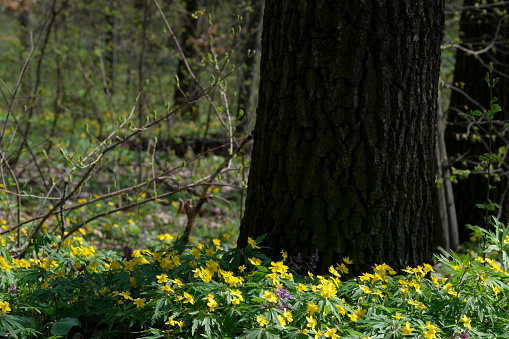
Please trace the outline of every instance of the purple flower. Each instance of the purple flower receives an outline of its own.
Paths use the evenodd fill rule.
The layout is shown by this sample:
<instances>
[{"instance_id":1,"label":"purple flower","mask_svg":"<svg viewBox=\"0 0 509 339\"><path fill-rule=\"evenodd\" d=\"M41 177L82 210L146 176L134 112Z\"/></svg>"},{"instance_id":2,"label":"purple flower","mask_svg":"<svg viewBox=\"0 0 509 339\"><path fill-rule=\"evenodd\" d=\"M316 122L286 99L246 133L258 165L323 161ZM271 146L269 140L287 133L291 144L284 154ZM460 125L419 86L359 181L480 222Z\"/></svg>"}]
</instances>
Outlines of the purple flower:
<instances>
[{"instance_id":1,"label":"purple flower","mask_svg":"<svg viewBox=\"0 0 509 339\"><path fill-rule=\"evenodd\" d=\"M131 248L127 245L125 245L122 249L124 253L122 257L122 261L123 260L129 261L133 259L133 249Z\"/></svg>"},{"instance_id":2,"label":"purple flower","mask_svg":"<svg viewBox=\"0 0 509 339\"><path fill-rule=\"evenodd\" d=\"M304 264L306 265L307 271L311 271L311 268L315 269L317 264L319 260L318 249L315 249L315 254L310 256L308 256L307 261L303 259L300 252L298 253L296 257L290 256L289 262L289 266L295 270L299 271L303 269Z\"/></svg>"},{"instance_id":3,"label":"purple flower","mask_svg":"<svg viewBox=\"0 0 509 339\"><path fill-rule=\"evenodd\" d=\"M274 290L274 294L276 295L278 299L278 304L275 306L282 311L286 309L290 309L291 307L289 300L290 299L294 299L294 298L290 292L280 286L277 286Z\"/></svg>"},{"instance_id":4,"label":"purple flower","mask_svg":"<svg viewBox=\"0 0 509 339\"><path fill-rule=\"evenodd\" d=\"M463 334L462 334L460 338L463 339L469 338L469 335L467 334L469 330L468 327ZM455 332L452 338L447 338L450 339L456 339L456 335L457 335Z\"/></svg>"}]
</instances>

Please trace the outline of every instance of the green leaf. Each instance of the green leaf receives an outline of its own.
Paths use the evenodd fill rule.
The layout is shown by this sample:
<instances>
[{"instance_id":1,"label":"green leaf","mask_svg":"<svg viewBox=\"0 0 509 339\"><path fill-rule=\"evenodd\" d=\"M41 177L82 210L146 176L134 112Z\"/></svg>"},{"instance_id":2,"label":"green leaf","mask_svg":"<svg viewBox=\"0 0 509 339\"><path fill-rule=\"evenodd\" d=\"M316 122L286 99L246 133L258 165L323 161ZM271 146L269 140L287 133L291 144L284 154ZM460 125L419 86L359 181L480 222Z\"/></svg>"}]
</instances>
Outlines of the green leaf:
<instances>
[{"instance_id":1,"label":"green leaf","mask_svg":"<svg viewBox=\"0 0 509 339\"><path fill-rule=\"evenodd\" d=\"M482 112L478 110L474 110L476 111L471 111L470 115L471 113L471 115L480 117L482 116Z\"/></svg>"},{"instance_id":2,"label":"green leaf","mask_svg":"<svg viewBox=\"0 0 509 339\"><path fill-rule=\"evenodd\" d=\"M67 335L70 331L72 327L81 325L77 318L65 318L60 321L52 325L51 333L55 335Z\"/></svg>"},{"instance_id":3,"label":"green leaf","mask_svg":"<svg viewBox=\"0 0 509 339\"><path fill-rule=\"evenodd\" d=\"M247 339L255 339L260 338L263 336L264 330L263 328L256 328L258 329L253 329L245 331L242 336L243 337Z\"/></svg>"}]
</instances>

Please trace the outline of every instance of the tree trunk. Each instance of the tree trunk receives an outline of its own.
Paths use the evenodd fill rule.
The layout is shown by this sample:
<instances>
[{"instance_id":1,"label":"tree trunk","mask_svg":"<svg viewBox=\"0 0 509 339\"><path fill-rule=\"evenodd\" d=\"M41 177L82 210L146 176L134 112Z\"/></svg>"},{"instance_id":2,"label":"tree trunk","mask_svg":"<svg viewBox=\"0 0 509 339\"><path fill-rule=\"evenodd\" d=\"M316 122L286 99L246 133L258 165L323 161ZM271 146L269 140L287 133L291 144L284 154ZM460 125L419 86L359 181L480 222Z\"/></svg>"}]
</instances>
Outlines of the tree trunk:
<instances>
[{"instance_id":1,"label":"tree trunk","mask_svg":"<svg viewBox=\"0 0 509 339\"><path fill-rule=\"evenodd\" d=\"M251 123L253 119L256 99L256 92L259 78L258 75L260 48L260 33L262 26L263 9L265 0L251 0L250 6L254 9L247 21L246 27L244 29L247 33L247 39L242 50L242 56L245 58L248 54L256 51L256 54L247 58L243 66L243 71L239 72L238 108L243 110L244 114L239 117L237 124L237 131L239 135L244 135L249 131Z\"/></svg>"},{"instance_id":2,"label":"tree trunk","mask_svg":"<svg viewBox=\"0 0 509 339\"><path fill-rule=\"evenodd\" d=\"M437 117L437 140L435 148L436 156L436 174L440 182L437 188L437 199L435 211L434 230L434 245L442 247L448 253L451 249L458 253L460 244L459 238L459 234L452 183L449 179L451 175L448 165L447 155L445 141L445 124L443 110L438 102Z\"/></svg>"},{"instance_id":3,"label":"tree trunk","mask_svg":"<svg viewBox=\"0 0 509 339\"><path fill-rule=\"evenodd\" d=\"M443 20L443 0L405 1L303 1L283 0L266 2L262 40L261 78L252 158L245 214L240 228L239 247L247 246L247 238L268 234L264 244L271 248L266 252L274 260L278 259L280 250L285 249L290 256L312 256L317 249L320 257L317 271L323 274L331 264L340 263L345 256L354 260L353 273L370 270L375 263L386 263L397 269L420 264L431 260L434 189L434 151L437 93Z\"/></svg>"},{"instance_id":4,"label":"tree trunk","mask_svg":"<svg viewBox=\"0 0 509 339\"><path fill-rule=\"evenodd\" d=\"M201 7L201 0L186 0L186 16L180 31L181 31L180 41L184 54L188 60L192 60L197 56L196 46L192 43L192 38L195 38L198 27L199 20L193 18L192 15ZM175 87L173 106L178 106L186 103L186 98L189 100L195 99L198 94L197 88L193 82L192 78L190 77L183 61L179 61L177 74L180 84L180 89ZM188 112L194 107L187 105L182 108L182 115ZM197 118L196 113L193 118Z\"/></svg>"},{"instance_id":5,"label":"tree trunk","mask_svg":"<svg viewBox=\"0 0 509 339\"><path fill-rule=\"evenodd\" d=\"M495 75L500 77L500 81L493 90L493 95L499 98L498 102L502 108L502 112L497 113L496 120L509 120L509 57L509 47L504 43L489 47L494 40L498 41L509 35L508 19L498 12L509 9L509 5L500 5L496 7L476 8L475 4L480 1L470 0L465 0L460 23L460 34L461 46L472 51L487 50L477 55L458 49L456 53L456 61L454 73L454 89L451 93L448 115L448 124L445 137L447 148L447 153L453 167L463 170L472 170L479 162L479 156L489 151L484 143L480 142L480 138L487 140L487 134L481 129L471 125L471 120L459 117L458 113L468 113L472 110L484 111L489 107L490 99L490 91L484 79L490 62L494 63ZM484 219L485 211L474 207L476 204L485 202L487 187L487 181L483 173L475 175L471 173L467 179L458 179L458 183L454 184L454 195L461 240L466 242L471 231L465 228L465 224L485 225ZM491 200L503 206L501 217L503 222L508 222L509 203L504 201L504 192L508 186L507 175L500 175L507 170L507 166L495 166L495 177L490 183L498 188L490 192ZM507 144L499 138L494 140L492 152L496 153L498 148ZM502 130L503 123L493 125L496 129ZM484 120L484 129L488 129Z\"/></svg>"},{"instance_id":6,"label":"tree trunk","mask_svg":"<svg viewBox=\"0 0 509 339\"><path fill-rule=\"evenodd\" d=\"M106 86L108 89L107 93L110 98L114 94L115 90L114 86L116 81L115 77L116 69L116 51L117 47L116 24L116 17L115 10L116 4L115 0L108 4L111 6L105 15L105 51L105 67Z\"/></svg>"}]
</instances>

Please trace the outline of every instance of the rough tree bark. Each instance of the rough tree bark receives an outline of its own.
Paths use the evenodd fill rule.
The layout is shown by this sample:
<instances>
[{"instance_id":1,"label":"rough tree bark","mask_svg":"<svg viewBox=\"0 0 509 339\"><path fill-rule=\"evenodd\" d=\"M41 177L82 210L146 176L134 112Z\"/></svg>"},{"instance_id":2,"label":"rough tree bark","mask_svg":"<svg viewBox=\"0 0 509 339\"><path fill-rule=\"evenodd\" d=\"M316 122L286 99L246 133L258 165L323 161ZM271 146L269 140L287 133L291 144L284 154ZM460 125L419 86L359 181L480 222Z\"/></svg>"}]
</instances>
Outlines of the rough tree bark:
<instances>
[{"instance_id":1,"label":"rough tree bark","mask_svg":"<svg viewBox=\"0 0 509 339\"><path fill-rule=\"evenodd\" d=\"M340 1L305 1L281 0L266 2L262 39L261 80L245 214L240 228L239 247L247 245L247 238L268 234L264 244L269 246L268 255L276 260L282 248L292 255L310 256L318 249L320 258L318 272L326 272L328 267L347 256L354 260L353 272L370 271L373 264L385 262L397 269L420 264L431 260L434 189L434 154L437 93L443 20L443 0L399 1L350 0Z\"/></svg>"},{"instance_id":2,"label":"rough tree bark","mask_svg":"<svg viewBox=\"0 0 509 339\"><path fill-rule=\"evenodd\" d=\"M490 105L490 91L484 79L490 62L494 63L495 73L500 79L493 92L502 108L502 112L497 113L496 120L509 120L509 48L506 40L509 35L509 16L504 14L504 10L509 9L509 5L487 6L474 6L481 1L471 0L465 0L460 23L460 37L462 49L457 49L454 76L454 88L451 93L449 109L447 119L448 123L445 137L449 159L455 168L473 170L478 161L479 156L488 152L486 145L480 142L480 137L487 140L487 135L480 129L471 125L471 121L458 116L459 112L468 113L472 110L483 110ZM476 204L484 202L487 189L487 181L484 176L471 174L467 179L458 180L458 183L453 185L461 241L466 241L471 231L463 227L467 223L471 224L484 225L483 218L485 214L483 210L475 208ZM505 207L497 214L505 222L509 221L509 200L507 196L508 184L507 175L499 175L507 171L507 166L495 166L495 175L499 176L495 182L496 189L490 192L491 200ZM505 146L507 142L500 140L503 133L493 142L493 151L496 152L499 147ZM494 128L502 131L503 122L499 124L495 123ZM470 50L481 54L473 54L463 49Z\"/></svg>"}]
</instances>

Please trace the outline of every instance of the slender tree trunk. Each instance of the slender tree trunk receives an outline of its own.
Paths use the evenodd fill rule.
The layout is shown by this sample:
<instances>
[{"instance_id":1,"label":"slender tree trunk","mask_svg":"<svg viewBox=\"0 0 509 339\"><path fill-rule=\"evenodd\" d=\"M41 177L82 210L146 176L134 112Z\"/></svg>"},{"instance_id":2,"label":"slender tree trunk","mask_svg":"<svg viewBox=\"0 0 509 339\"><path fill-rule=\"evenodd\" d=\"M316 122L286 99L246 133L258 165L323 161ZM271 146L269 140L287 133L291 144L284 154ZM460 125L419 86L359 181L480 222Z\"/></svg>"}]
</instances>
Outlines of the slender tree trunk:
<instances>
[{"instance_id":1,"label":"slender tree trunk","mask_svg":"<svg viewBox=\"0 0 509 339\"><path fill-rule=\"evenodd\" d=\"M116 51L117 47L116 34L116 16L115 12L116 6L116 2L114 1L109 2L110 10L106 13L105 20L106 23L105 28L105 57L106 79L106 85L108 88L108 92L111 97L113 95L115 90L114 86L116 79L115 80L116 66Z\"/></svg>"},{"instance_id":2,"label":"slender tree trunk","mask_svg":"<svg viewBox=\"0 0 509 339\"><path fill-rule=\"evenodd\" d=\"M243 66L243 71L239 73L240 83L238 93L238 108L243 110L244 114L240 116L237 125L237 132L241 135L249 132L250 124L254 115L254 108L256 100L256 91L259 79L258 74L260 47L260 41L264 4L265 0L252 0L251 4L253 11L248 19L245 29L247 33L247 40L243 47L243 57L248 56L248 53L252 53L256 51L256 54L246 60Z\"/></svg>"},{"instance_id":3,"label":"slender tree trunk","mask_svg":"<svg viewBox=\"0 0 509 339\"><path fill-rule=\"evenodd\" d=\"M436 154L436 173L437 177L440 181L437 190L437 199L435 211L434 236L434 245L442 247L447 253L451 249L457 252L460 246L458 225L457 221L454 197L452 183L449 179L451 175L448 165L447 155L445 141L445 124L443 110L438 102L437 117L437 140L435 148Z\"/></svg>"},{"instance_id":4,"label":"slender tree trunk","mask_svg":"<svg viewBox=\"0 0 509 339\"><path fill-rule=\"evenodd\" d=\"M397 269L420 264L431 260L435 163L434 153L437 91L443 19L443 0L405 1L305 1L281 0L266 2L262 40L261 78L246 210L240 229L238 247L247 246L247 238L268 234L264 244L270 246L267 254L276 260L282 248L291 256L312 256L317 249L320 257L317 272L326 272L330 265L341 262L344 256L354 260L353 273L371 270L373 264L385 262Z\"/></svg>"},{"instance_id":5,"label":"slender tree trunk","mask_svg":"<svg viewBox=\"0 0 509 339\"><path fill-rule=\"evenodd\" d=\"M184 54L188 60L192 60L196 55L196 48L191 41L196 35L199 20L193 18L192 14L198 10L202 0L186 0L186 18L184 19L184 23L181 28L181 35L180 39ZM177 74L180 84L180 89L176 87L174 94L174 105L177 106L184 104L186 99L192 99L198 94L192 80L187 71L183 61L179 61ZM187 113L192 108L189 104L183 107L182 113ZM182 95L182 91L186 96Z\"/></svg>"},{"instance_id":6,"label":"slender tree trunk","mask_svg":"<svg viewBox=\"0 0 509 339\"><path fill-rule=\"evenodd\" d=\"M495 75L500 77L500 81L494 89L494 96L498 97L503 110L497 114L496 118L500 123L495 122L495 131L502 131L504 124L501 120L509 120L509 48L504 40L509 34L509 17L498 12L509 9L509 5L501 5L497 7L475 8L475 4L479 2L474 0L465 0L460 23L460 43L463 48L476 52L486 50L476 55L461 49L457 49L454 76L454 88L451 93L448 115L448 123L445 137L448 155L452 166L457 169L472 171L479 162L479 156L488 152L487 146L480 139L488 140L487 133L481 128L471 125L471 120L459 117L458 113L468 113L472 110L485 111L490 103L490 91L484 79L490 62L494 63ZM479 203L483 203L486 197L487 183L486 177L482 174L471 174L467 179L458 179L458 183L454 184L454 196L461 240L466 242L471 231L465 228L465 224L485 225L483 218L486 212L474 206ZM491 200L503 206L500 216L503 222L509 221L509 199L505 198L504 192L508 187L507 174L507 165L495 165L494 189L490 192ZM493 151L496 152L498 148L507 145L507 141L502 139L505 133L500 133L494 141ZM483 129L488 130L485 119Z\"/></svg>"}]
</instances>

